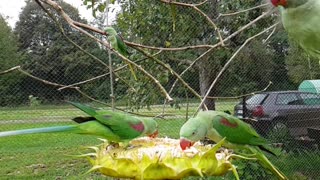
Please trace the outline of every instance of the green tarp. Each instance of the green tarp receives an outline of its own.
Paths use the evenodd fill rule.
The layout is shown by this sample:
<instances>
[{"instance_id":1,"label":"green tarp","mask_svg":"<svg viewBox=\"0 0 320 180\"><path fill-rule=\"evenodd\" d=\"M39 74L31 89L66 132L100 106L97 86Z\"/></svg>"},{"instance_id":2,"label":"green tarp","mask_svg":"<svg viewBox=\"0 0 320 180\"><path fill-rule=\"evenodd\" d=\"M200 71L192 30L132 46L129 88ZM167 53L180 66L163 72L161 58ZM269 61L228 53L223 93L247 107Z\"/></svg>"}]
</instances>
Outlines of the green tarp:
<instances>
[{"instance_id":1,"label":"green tarp","mask_svg":"<svg viewBox=\"0 0 320 180\"><path fill-rule=\"evenodd\" d=\"M316 93L320 93L320 80L304 80L299 86L298 90L302 92L309 92Z\"/></svg>"}]
</instances>

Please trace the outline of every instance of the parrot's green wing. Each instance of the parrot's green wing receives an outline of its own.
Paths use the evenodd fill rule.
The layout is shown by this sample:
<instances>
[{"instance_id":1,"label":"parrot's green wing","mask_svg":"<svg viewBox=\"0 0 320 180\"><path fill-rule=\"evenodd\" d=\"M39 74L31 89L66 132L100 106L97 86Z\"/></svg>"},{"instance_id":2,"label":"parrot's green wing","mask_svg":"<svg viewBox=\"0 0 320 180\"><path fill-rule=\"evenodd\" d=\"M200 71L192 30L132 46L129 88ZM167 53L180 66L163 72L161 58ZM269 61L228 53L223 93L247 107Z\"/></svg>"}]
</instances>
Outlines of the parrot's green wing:
<instances>
[{"instance_id":1,"label":"parrot's green wing","mask_svg":"<svg viewBox=\"0 0 320 180\"><path fill-rule=\"evenodd\" d=\"M140 120L136 117L131 116L114 112L110 112L106 115L102 114L100 116L100 114L94 117L98 120L98 121L106 125L111 129L112 129L113 133L119 136L120 138L125 139L132 139L136 137L137 137L143 133L145 128L144 125L141 120Z\"/></svg>"},{"instance_id":2,"label":"parrot's green wing","mask_svg":"<svg viewBox=\"0 0 320 180\"><path fill-rule=\"evenodd\" d=\"M117 35L114 37L116 37L118 49L119 53L120 53L126 57L128 57L129 53L128 52L127 47L123 40L121 36Z\"/></svg>"},{"instance_id":3,"label":"parrot's green wing","mask_svg":"<svg viewBox=\"0 0 320 180\"><path fill-rule=\"evenodd\" d=\"M105 126L111 130L115 135L120 137L120 139L132 139L140 135L144 132L144 125L141 120L140 121L137 117L126 115L128 114L114 112L110 111L98 111L93 108L90 107L79 103L69 102L73 105L86 113L91 116L97 121Z\"/></svg>"},{"instance_id":4,"label":"parrot's green wing","mask_svg":"<svg viewBox=\"0 0 320 180\"><path fill-rule=\"evenodd\" d=\"M220 112L219 115L214 116L213 121L213 126L215 130L219 133L221 137L226 137L227 141L238 144L260 145L262 145L266 144L266 140L260 137L258 133L248 124L233 116L225 113Z\"/></svg>"},{"instance_id":5,"label":"parrot's green wing","mask_svg":"<svg viewBox=\"0 0 320 180\"><path fill-rule=\"evenodd\" d=\"M213 121L213 125L215 129L221 136L226 138L226 140L232 143L237 144L248 145L252 146L245 146L250 150L263 166L267 168L281 179L285 180L288 178L272 164L261 151L260 149L266 150L270 153L275 154L272 150L268 148L267 144L265 139L261 138L257 132L248 124L233 116L228 114L223 113L219 113L219 115L215 116Z\"/></svg>"},{"instance_id":6,"label":"parrot's green wing","mask_svg":"<svg viewBox=\"0 0 320 180\"><path fill-rule=\"evenodd\" d=\"M118 51L120 53L126 57L128 57L129 53L128 52L127 47L123 40L121 36L117 35L116 36ZM137 79L137 78L134 70L131 64L129 63L127 63L131 72L135 79L136 81Z\"/></svg>"},{"instance_id":7,"label":"parrot's green wing","mask_svg":"<svg viewBox=\"0 0 320 180\"><path fill-rule=\"evenodd\" d=\"M113 142L119 142L123 140L123 139L112 131L112 129L97 121L92 121L89 121L81 123L78 126L77 124L73 131L71 131L71 132L79 134L83 134L90 135L99 136Z\"/></svg>"}]
</instances>

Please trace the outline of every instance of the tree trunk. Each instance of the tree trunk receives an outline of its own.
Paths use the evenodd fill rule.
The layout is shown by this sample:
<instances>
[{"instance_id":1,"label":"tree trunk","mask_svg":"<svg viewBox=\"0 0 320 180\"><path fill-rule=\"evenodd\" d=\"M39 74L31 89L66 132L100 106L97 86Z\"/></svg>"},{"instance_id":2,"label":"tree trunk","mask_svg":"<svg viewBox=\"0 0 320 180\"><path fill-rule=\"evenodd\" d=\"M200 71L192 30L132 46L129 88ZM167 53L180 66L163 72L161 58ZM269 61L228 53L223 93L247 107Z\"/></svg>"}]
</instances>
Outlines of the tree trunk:
<instances>
[{"instance_id":1,"label":"tree trunk","mask_svg":"<svg viewBox=\"0 0 320 180\"><path fill-rule=\"evenodd\" d=\"M218 70L217 66L213 65L216 64L209 61L214 61L214 59L207 59L207 58L199 62L198 66L199 70L199 79L200 91L202 98L206 94L210 86L214 80L218 71ZM206 99L204 103L210 111L211 110L215 110L215 100L213 99ZM211 91L210 90L209 96L215 96L216 92L216 87L215 85Z\"/></svg>"},{"instance_id":2,"label":"tree trunk","mask_svg":"<svg viewBox=\"0 0 320 180\"><path fill-rule=\"evenodd\" d=\"M198 63L199 73L200 92L202 97L206 94L209 89L210 86L214 80L219 71L219 68L220 64L217 59L214 58L214 53L210 55L205 57ZM214 19L217 15L217 8L218 4L217 0L213 0L215 1L211 1L207 4L210 6L210 11L206 14L212 19ZM215 100L213 99L206 99L204 103L210 111L211 110L215 110ZM210 91L209 96L215 96L216 92L216 86ZM213 36L207 36L209 37L203 39L204 43L209 44L209 42L212 37ZM213 34L217 35L217 34L214 30L210 28L211 29L207 29L207 33L209 34Z\"/></svg>"}]
</instances>

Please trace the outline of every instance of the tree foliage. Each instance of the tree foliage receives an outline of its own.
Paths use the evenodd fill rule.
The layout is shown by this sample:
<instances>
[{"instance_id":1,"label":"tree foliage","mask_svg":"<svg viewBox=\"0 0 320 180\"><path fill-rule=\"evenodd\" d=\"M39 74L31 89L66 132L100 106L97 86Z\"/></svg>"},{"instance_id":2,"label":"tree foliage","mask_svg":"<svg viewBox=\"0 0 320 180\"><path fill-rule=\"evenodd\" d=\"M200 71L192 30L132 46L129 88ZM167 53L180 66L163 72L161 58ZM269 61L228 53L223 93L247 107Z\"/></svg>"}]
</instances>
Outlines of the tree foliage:
<instances>
[{"instance_id":1,"label":"tree foliage","mask_svg":"<svg viewBox=\"0 0 320 180\"><path fill-rule=\"evenodd\" d=\"M57 26L51 18L38 6L36 2L29 0L21 13L14 32L18 35L18 39L20 43L19 49L27 58L25 59L23 67L36 76L49 81L67 85L96 76L103 73L106 68L91 58L68 41L62 34ZM106 53L99 47L97 43L73 29L65 22L61 18L56 12L52 11L54 16L61 24L66 35L73 41L87 51L96 55L106 61ZM71 96L75 95L75 91L65 91L61 92L57 91L55 87L47 86L40 82L37 82L29 78L24 83L25 89L30 90L28 93L46 100L57 100L62 99L64 95ZM73 19L80 22L87 23L86 21L80 18L78 10L66 3L60 0L60 4L69 15ZM96 91L93 84L85 84L82 88L88 91L88 93Z\"/></svg>"},{"instance_id":2,"label":"tree foliage","mask_svg":"<svg viewBox=\"0 0 320 180\"><path fill-rule=\"evenodd\" d=\"M320 72L319 74L320 67L319 60L315 58L311 57L299 46L295 43L291 42L289 51L288 52L288 56L286 56L286 63L288 67L288 73L289 77L294 83L299 84L304 80L309 79L316 79L320 78Z\"/></svg>"},{"instance_id":3,"label":"tree foliage","mask_svg":"<svg viewBox=\"0 0 320 180\"><path fill-rule=\"evenodd\" d=\"M84 80L106 72L107 68L92 59L66 40L54 22L34 1L28 0L21 14L15 30L19 43L19 50L24 54L23 67L37 77L62 84L70 84ZM172 5L158 1L151 2L144 0L117 1L122 7L121 11L117 16L115 27L125 40L148 46L171 48L206 44L213 45L220 41L217 32L204 16L192 8L184 6ZM284 89L291 85L291 79L295 82L306 77L305 75L298 77L293 72L297 65L290 60L286 60L286 55L294 53L289 46L285 32L281 29L275 31L274 35L265 42L266 34L261 36L248 44L237 56L225 72L209 95L214 96L224 96L237 95L263 89L271 80L273 83L272 90ZM193 68L189 69L182 77L189 85L203 96L213 81L232 55L247 39L268 27L279 19L273 17L263 18L249 28L243 31L226 42L226 47L217 48L199 60ZM266 9L260 8L231 16L220 16L224 13L234 12L259 5L264 0L254 1L213 0L209 1L198 7L208 17L215 22L224 38L239 30L243 26L261 15ZM125 98L131 108L138 109L145 105L149 105L162 102L163 98L155 87L144 74L138 71L138 82L131 77L129 71L120 71L116 73L127 82L114 78L116 96L120 99ZM164 51L154 57L169 66L179 74L187 68L193 61L207 50L206 48L192 48L182 51ZM151 58L147 58L138 49L129 48L130 54L129 59L135 61L159 80L164 87L169 90L176 78L172 73ZM59 100L67 96L76 96L74 91L57 91L55 87L48 86L27 77L21 84L25 94L31 94L45 100ZM107 53L98 44L71 27L58 14L50 10L62 25L66 35L75 42L107 63ZM82 85L80 88L96 98L107 99L109 95L109 81L106 77L102 79ZM82 0L86 5L94 11L102 12L108 10L107 1L92 1ZM60 0L59 3L73 20L88 23L79 17L78 10ZM177 98L188 96L192 98L196 97L179 82L171 95ZM112 59L114 67L120 67L125 63L113 54ZM151 55L159 51L146 48L139 48ZM214 109L214 101L211 99L205 102L210 109ZM99 23L99 28L104 29L102 18ZM182 3L197 3L197 1L186 0ZM313 76L317 76L314 70Z\"/></svg>"},{"instance_id":4,"label":"tree foliage","mask_svg":"<svg viewBox=\"0 0 320 180\"><path fill-rule=\"evenodd\" d=\"M13 33L12 30L7 23L4 18L0 14L0 68L0 72L6 70L15 66L19 65L21 61L21 56L18 52L18 45L16 37ZM18 84L22 82L22 77L17 73L13 73L9 74L6 74L0 77L0 106L3 106L20 103L23 96L21 92L20 93L21 89Z\"/></svg>"},{"instance_id":5,"label":"tree foliage","mask_svg":"<svg viewBox=\"0 0 320 180\"><path fill-rule=\"evenodd\" d=\"M175 18L172 15L171 6L157 1L153 3L149 3L144 0L139 0L135 1L122 1L122 11L118 16L116 24L125 39L138 43L151 46L162 47L180 47L192 45L207 44L214 44L220 41L214 29L208 22L206 18L193 9L188 7L177 6ZM275 45L279 39L275 38L270 39L266 44L263 40L267 35L258 38L246 47L234 61L223 77L209 95L216 96L237 95L249 92L263 88L271 81L275 84L274 88L279 87L278 82L288 81L286 71L278 72L277 69L285 67L284 55L286 51L282 51ZM199 91L201 95L205 94L213 80L231 56L242 44L246 39L268 27L275 22L276 18L264 18L248 29L231 39L227 44L227 48L219 48L215 50L209 55L202 58L193 69L184 76L187 82L195 89ZM224 1L209 1L199 7L207 16L214 20L223 36L227 37L249 22L260 16L265 9L259 9L250 11L233 16L218 17L220 13L225 13L234 12L259 5L263 1L237 1L228 0ZM182 71L197 57L205 51L204 49L193 49L180 52L173 51L163 52L158 58L167 63L178 72ZM183 96L180 85L176 90L175 96ZM206 102L210 109L214 109L214 103L211 99ZM197 3L193 1L182 1L185 3ZM287 44L283 43L281 48L286 48ZM285 34L280 37L286 39ZM170 80L166 87L170 87ZM169 79L175 79L171 75Z\"/></svg>"}]
</instances>

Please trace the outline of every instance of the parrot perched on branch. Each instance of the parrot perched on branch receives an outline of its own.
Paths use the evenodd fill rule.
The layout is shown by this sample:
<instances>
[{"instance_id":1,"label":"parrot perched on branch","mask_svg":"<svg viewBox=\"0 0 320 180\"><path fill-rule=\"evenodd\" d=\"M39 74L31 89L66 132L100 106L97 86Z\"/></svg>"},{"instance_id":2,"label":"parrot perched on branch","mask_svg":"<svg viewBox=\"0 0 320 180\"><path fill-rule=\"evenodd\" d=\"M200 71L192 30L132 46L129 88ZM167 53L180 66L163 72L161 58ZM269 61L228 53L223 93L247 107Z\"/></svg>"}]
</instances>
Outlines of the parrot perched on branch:
<instances>
[{"instance_id":1,"label":"parrot perched on branch","mask_svg":"<svg viewBox=\"0 0 320 180\"><path fill-rule=\"evenodd\" d=\"M258 135L258 133L248 124L233 116L223 112L215 111L200 111L196 117L190 119L181 127L180 132L180 147L184 150L187 148L192 146L195 142L205 138L206 137L214 141L214 142L218 142L226 137L224 146L234 149L244 149L249 151L254 154L252 156L258 160L260 164L266 167L281 179L287 179L285 175L276 168L266 157L261 150L266 151L272 154L277 156L278 154L271 149L267 144L266 140Z\"/></svg>"},{"instance_id":2,"label":"parrot perched on branch","mask_svg":"<svg viewBox=\"0 0 320 180\"><path fill-rule=\"evenodd\" d=\"M70 132L78 134L83 134L99 136L108 140L115 143L121 142L125 143L143 134L145 134L151 137L156 137L158 133L158 126L156 121L152 119L148 118L140 118L132 116L123 113L108 111L96 111L96 109L90 107L79 103L71 102L70 103L84 112L90 116L86 117L77 117L72 120L79 124L73 125L59 126L39 128L19 130L0 132L0 137L27 134L41 133L60 132Z\"/></svg>"},{"instance_id":3,"label":"parrot perched on branch","mask_svg":"<svg viewBox=\"0 0 320 180\"><path fill-rule=\"evenodd\" d=\"M118 34L115 30L115 29L111 27L107 27L105 30L105 31L107 34L108 38L107 38L110 43L112 48L121 54L126 57L128 57L129 53L128 53L126 44L123 42L122 37L118 35ZM133 68L131 64L129 63L127 63L133 76L136 81L137 79L137 78Z\"/></svg>"},{"instance_id":4,"label":"parrot perched on branch","mask_svg":"<svg viewBox=\"0 0 320 180\"><path fill-rule=\"evenodd\" d=\"M279 8L281 15L282 23L289 36L295 40L308 54L319 59L320 61L320 1L318 0L270 0L274 6Z\"/></svg>"}]
</instances>

